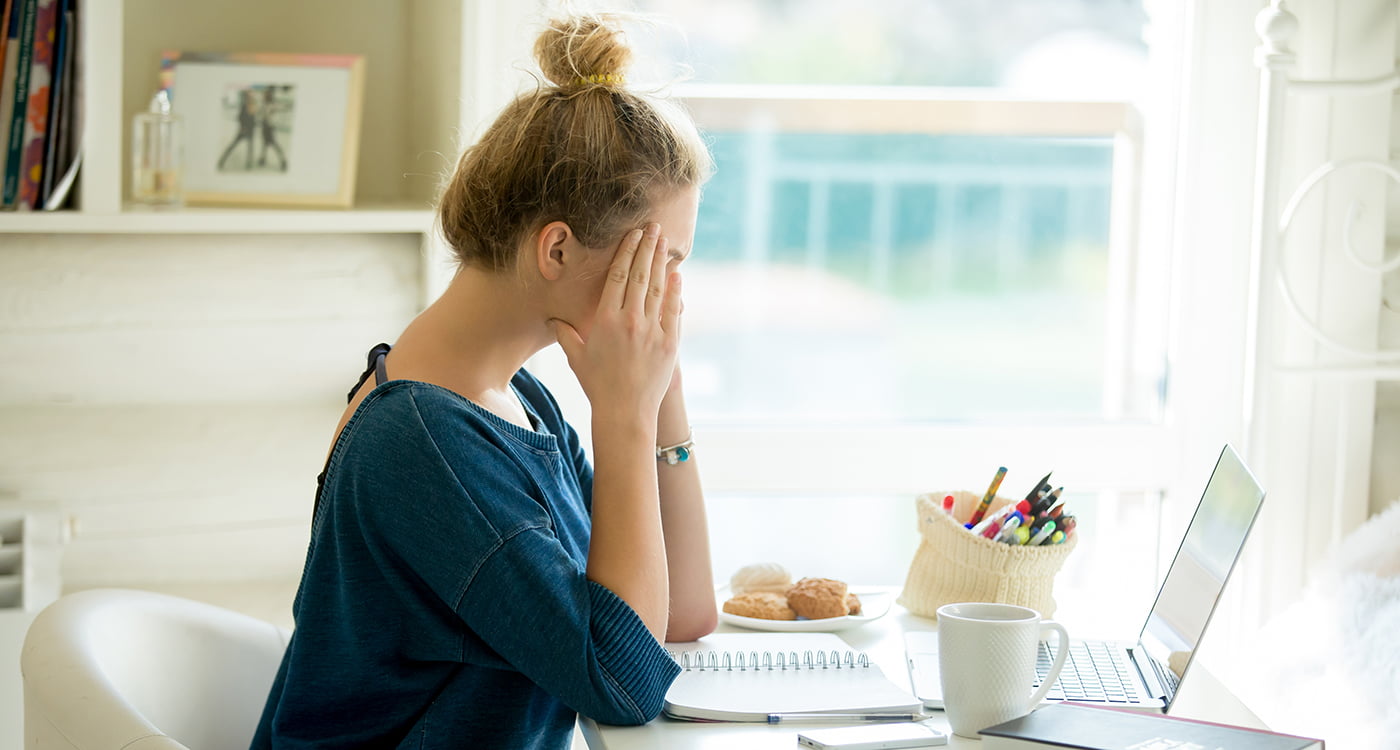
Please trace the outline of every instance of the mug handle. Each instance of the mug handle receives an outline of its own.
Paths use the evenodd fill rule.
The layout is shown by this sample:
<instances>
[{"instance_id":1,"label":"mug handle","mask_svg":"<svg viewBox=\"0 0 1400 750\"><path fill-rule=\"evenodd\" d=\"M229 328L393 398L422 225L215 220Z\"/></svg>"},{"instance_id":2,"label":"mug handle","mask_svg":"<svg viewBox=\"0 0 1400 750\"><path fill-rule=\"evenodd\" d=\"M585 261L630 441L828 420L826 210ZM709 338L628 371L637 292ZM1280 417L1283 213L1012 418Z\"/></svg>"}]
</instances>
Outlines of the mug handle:
<instances>
[{"instance_id":1,"label":"mug handle","mask_svg":"<svg viewBox=\"0 0 1400 750\"><path fill-rule=\"evenodd\" d=\"M1027 711L1034 711L1047 694L1056 681L1066 660L1068 654L1069 638L1067 631L1061 624L1052 620L1041 620L1040 627L1042 639L1045 635L1047 630L1054 630L1058 635L1058 647L1056 657L1045 679L1039 688L1031 697Z\"/></svg>"}]
</instances>

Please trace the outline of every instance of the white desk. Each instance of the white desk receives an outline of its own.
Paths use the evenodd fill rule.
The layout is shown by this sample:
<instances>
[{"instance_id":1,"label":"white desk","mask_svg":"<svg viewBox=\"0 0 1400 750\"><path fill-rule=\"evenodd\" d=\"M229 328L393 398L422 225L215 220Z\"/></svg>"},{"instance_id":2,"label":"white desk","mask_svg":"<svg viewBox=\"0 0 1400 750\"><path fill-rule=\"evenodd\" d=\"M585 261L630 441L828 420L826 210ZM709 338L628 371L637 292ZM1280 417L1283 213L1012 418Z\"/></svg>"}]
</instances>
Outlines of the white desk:
<instances>
[{"instance_id":1,"label":"white desk","mask_svg":"<svg viewBox=\"0 0 1400 750\"><path fill-rule=\"evenodd\" d=\"M580 716L580 727L590 750L687 750L747 748L792 750L797 747L796 736L803 727L840 726L832 723L783 725L700 723L672 720L663 716L645 725L634 727L606 726ZM914 630L937 630L936 620L915 616L895 603L885 617L860 627L838 633L855 649L866 652L893 682L908 689L909 681L904 655L903 632ZM1171 712L1176 715L1260 728L1264 725L1198 663L1192 666L1189 677ZM933 711L931 725L939 727L950 735L949 748L977 748L981 741L953 736L941 711ZM752 632L722 624L717 632Z\"/></svg>"}]
</instances>

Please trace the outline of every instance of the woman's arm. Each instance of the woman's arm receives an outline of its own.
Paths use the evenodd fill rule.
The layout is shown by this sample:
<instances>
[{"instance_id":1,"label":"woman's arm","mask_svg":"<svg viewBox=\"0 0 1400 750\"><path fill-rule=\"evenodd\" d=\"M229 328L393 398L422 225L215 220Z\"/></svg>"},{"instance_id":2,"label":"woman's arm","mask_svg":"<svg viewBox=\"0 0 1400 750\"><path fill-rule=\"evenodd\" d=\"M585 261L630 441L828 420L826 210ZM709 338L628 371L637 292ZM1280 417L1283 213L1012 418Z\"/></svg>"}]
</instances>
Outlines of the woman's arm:
<instances>
[{"instance_id":1,"label":"woman's arm","mask_svg":"<svg viewBox=\"0 0 1400 750\"><path fill-rule=\"evenodd\" d=\"M666 640L676 642L695 640L713 631L717 620L707 521L696 456L693 452L686 461L670 464L663 460L657 461L661 516L669 574L670 612ZM675 445L687 439L690 431L678 365L659 411L657 437L660 446Z\"/></svg>"},{"instance_id":2,"label":"woman's arm","mask_svg":"<svg viewBox=\"0 0 1400 750\"><path fill-rule=\"evenodd\" d=\"M668 565L654 458L659 409L676 366L681 305L679 274L667 270L666 242L658 224L627 234L612 261L587 342L568 322L555 319L556 335L591 405L594 460L591 539L585 573L589 579L606 587L631 606L659 642L667 637L670 603Z\"/></svg>"}]
</instances>

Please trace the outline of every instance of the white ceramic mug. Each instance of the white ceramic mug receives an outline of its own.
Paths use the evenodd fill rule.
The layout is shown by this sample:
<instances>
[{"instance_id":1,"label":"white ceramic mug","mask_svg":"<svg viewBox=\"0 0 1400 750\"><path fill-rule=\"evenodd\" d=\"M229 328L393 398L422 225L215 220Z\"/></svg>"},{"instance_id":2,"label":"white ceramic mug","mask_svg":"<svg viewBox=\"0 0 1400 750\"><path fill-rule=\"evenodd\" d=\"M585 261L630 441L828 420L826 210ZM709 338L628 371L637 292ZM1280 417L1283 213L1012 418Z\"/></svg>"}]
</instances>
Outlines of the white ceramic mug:
<instances>
[{"instance_id":1,"label":"white ceramic mug","mask_svg":"<svg viewBox=\"0 0 1400 750\"><path fill-rule=\"evenodd\" d=\"M954 734L977 739L981 729L1027 714L1039 704L1059 675L1068 652L1068 634L1063 626L1052 620L1042 620L1037 610L1012 604L975 602L947 604L937 609L940 674L945 712ZM1038 643L1048 631L1058 632L1057 655L1045 681L1033 695L1029 694L1034 683Z\"/></svg>"}]
</instances>

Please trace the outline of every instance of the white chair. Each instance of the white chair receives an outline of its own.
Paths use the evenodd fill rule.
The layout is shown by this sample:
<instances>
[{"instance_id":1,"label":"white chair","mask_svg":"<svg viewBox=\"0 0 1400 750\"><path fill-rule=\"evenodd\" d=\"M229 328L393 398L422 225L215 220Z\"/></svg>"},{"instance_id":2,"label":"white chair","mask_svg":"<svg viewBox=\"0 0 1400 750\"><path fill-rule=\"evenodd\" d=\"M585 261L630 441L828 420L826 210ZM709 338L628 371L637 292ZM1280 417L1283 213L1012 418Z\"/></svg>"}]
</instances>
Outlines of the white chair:
<instances>
[{"instance_id":1,"label":"white chair","mask_svg":"<svg viewBox=\"0 0 1400 750\"><path fill-rule=\"evenodd\" d=\"M290 634L286 629L212 605L151 592L116 589L94 589L64 596L40 612L27 632L21 656L25 711L25 747L29 750L56 748L95 750L246 749L251 741Z\"/></svg>"}]
</instances>

